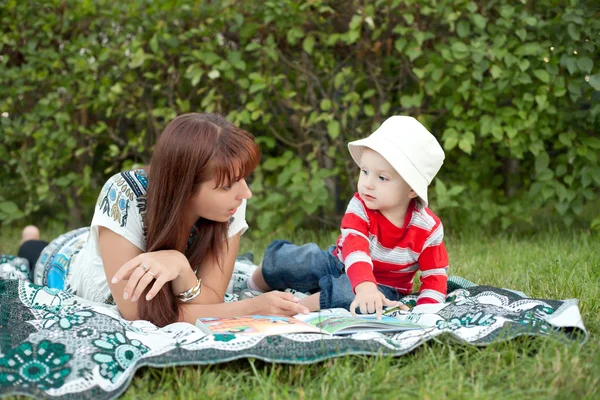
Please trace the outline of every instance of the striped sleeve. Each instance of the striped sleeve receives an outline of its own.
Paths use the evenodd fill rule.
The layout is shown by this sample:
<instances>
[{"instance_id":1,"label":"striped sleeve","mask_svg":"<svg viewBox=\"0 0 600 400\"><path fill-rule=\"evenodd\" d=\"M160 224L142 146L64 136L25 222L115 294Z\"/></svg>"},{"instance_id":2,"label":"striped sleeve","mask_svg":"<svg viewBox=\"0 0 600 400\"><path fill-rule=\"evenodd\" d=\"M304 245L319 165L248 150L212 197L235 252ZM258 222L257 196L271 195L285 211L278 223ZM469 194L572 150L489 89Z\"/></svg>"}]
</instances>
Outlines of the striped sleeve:
<instances>
[{"instance_id":1,"label":"striped sleeve","mask_svg":"<svg viewBox=\"0 0 600 400\"><path fill-rule=\"evenodd\" d=\"M358 197L358 193L354 195L348 206L341 225L341 235L337 244L340 260L344 263L346 272L354 290L357 285L366 281L377 283L373 271L373 263L370 255L368 234L369 230L369 218L364 205Z\"/></svg>"},{"instance_id":2,"label":"striped sleeve","mask_svg":"<svg viewBox=\"0 0 600 400\"><path fill-rule=\"evenodd\" d=\"M421 288L417 301L417 305L435 303L443 303L446 297L447 289L448 255L443 240L443 227L440 221L434 228L429 236L426 240L418 260L420 272Z\"/></svg>"}]
</instances>

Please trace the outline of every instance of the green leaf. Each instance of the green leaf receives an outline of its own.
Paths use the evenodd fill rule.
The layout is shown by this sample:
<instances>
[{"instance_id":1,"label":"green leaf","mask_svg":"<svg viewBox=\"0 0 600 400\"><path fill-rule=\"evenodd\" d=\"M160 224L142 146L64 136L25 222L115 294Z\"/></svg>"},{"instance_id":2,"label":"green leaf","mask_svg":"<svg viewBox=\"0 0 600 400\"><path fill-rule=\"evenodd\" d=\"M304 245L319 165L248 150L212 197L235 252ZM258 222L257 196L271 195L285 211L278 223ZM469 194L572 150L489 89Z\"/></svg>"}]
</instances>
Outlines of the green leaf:
<instances>
[{"instance_id":1,"label":"green leaf","mask_svg":"<svg viewBox=\"0 0 600 400\"><path fill-rule=\"evenodd\" d=\"M386 102L380 105L380 111L383 116L386 116L387 115L389 110L391 106L391 104L390 102Z\"/></svg>"},{"instance_id":2,"label":"green leaf","mask_svg":"<svg viewBox=\"0 0 600 400\"><path fill-rule=\"evenodd\" d=\"M331 107L332 105L331 100L327 99L322 99L320 103L320 106L323 111L327 111L332 108Z\"/></svg>"},{"instance_id":3,"label":"green leaf","mask_svg":"<svg viewBox=\"0 0 600 400\"><path fill-rule=\"evenodd\" d=\"M458 137L450 137L444 141L444 149L447 151L449 151L456 147L458 143Z\"/></svg>"},{"instance_id":4,"label":"green leaf","mask_svg":"<svg viewBox=\"0 0 600 400\"><path fill-rule=\"evenodd\" d=\"M465 186L461 185L455 185L450 188L447 193L449 197L453 197L458 195L463 192L466 188Z\"/></svg>"},{"instance_id":5,"label":"green leaf","mask_svg":"<svg viewBox=\"0 0 600 400\"><path fill-rule=\"evenodd\" d=\"M448 151L453 149L453 148L457 146L459 138L458 132L453 128L449 128L444 131L442 137L444 149Z\"/></svg>"},{"instance_id":6,"label":"green leaf","mask_svg":"<svg viewBox=\"0 0 600 400\"><path fill-rule=\"evenodd\" d=\"M110 89L110 91L118 95L122 94L123 92L123 91L122 87L120 83L115 83Z\"/></svg>"},{"instance_id":7,"label":"green leaf","mask_svg":"<svg viewBox=\"0 0 600 400\"><path fill-rule=\"evenodd\" d=\"M540 95L536 95L535 97L535 100L538 105L539 109L542 110L546 108L547 102L547 96L544 94Z\"/></svg>"},{"instance_id":8,"label":"green leaf","mask_svg":"<svg viewBox=\"0 0 600 400\"><path fill-rule=\"evenodd\" d=\"M411 108L412 106L412 97L408 95L402 95L400 98L400 103L403 108Z\"/></svg>"},{"instance_id":9,"label":"green leaf","mask_svg":"<svg viewBox=\"0 0 600 400\"><path fill-rule=\"evenodd\" d=\"M142 48L139 48L133 55L130 63L129 64L129 68L134 69L138 68L139 67L143 64L147 57Z\"/></svg>"},{"instance_id":10,"label":"green leaf","mask_svg":"<svg viewBox=\"0 0 600 400\"><path fill-rule=\"evenodd\" d=\"M598 74L597 74L589 76L589 80L588 82L595 90L600 91L600 73Z\"/></svg>"},{"instance_id":11,"label":"green leaf","mask_svg":"<svg viewBox=\"0 0 600 400\"><path fill-rule=\"evenodd\" d=\"M567 29L569 36L575 41L579 41L580 39L580 33L579 29L575 24L571 23L569 25L568 23Z\"/></svg>"},{"instance_id":12,"label":"green leaf","mask_svg":"<svg viewBox=\"0 0 600 400\"><path fill-rule=\"evenodd\" d=\"M149 43L150 47L150 48L154 54L158 54L159 52L159 47L158 38L156 34L154 34Z\"/></svg>"},{"instance_id":13,"label":"green leaf","mask_svg":"<svg viewBox=\"0 0 600 400\"><path fill-rule=\"evenodd\" d=\"M600 138L596 137L588 136L587 137L583 137L581 138L581 142L586 146L591 148L594 149L600 150Z\"/></svg>"},{"instance_id":14,"label":"green leaf","mask_svg":"<svg viewBox=\"0 0 600 400\"><path fill-rule=\"evenodd\" d=\"M350 30L354 30L358 29L361 25L363 20L363 17L359 15L354 15L351 20L349 24L349 26Z\"/></svg>"},{"instance_id":15,"label":"green leaf","mask_svg":"<svg viewBox=\"0 0 600 400\"><path fill-rule=\"evenodd\" d=\"M551 170L547 169L542 171L541 172L536 174L536 179L539 181L550 181L553 179L554 175L554 174Z\"/></svg>"},{"instance_id":16,"label":"green leaf","mask_svg":"<svg viewBox=\"0 0 600 400\"><path fill-rule=\"evenodd\" d=\"M408 57L410 61L414 61L417 58L422 54L422 50L421 47L420 47L415 44L406 49L405 53Z\"/></svg>"},{"instance_id":17,"label":"green leaf","mask_svg":"<svg viewBox=\"0 0 600 400\"><path fill-rule=\"evenodd\" d=\"M340 125L338 121L336 120L332 120L328 122L327 128L329 136L333 139L335 139L339 136L340 132Z\"/></svg>"},{"instance_id":18,"label":"green leaf","mask_svg":"<svg viewBox=\"0 0 600 400\"><path fill-rule=\"evenodd\" d=\"M423 78L425 75L425 71L423 69L417 68L412 68L413 73L420 79L424 79Z\"/></svg>"},{"instance_id":19,"label":"green leaf","mask_svg":"<svg viewBox=\"0 0 600 400\"><path fill-rule=\"evenodd\" d=\"M543 151L536 157L535 164L535 170L538 174L547 169L550 161L548 154L544 151Z\"/></svg>"},{"instance_id":20,"label":"green leaf","mask_svg":"<svg viewBox=\"0 0 600 400\"><path fill-rule=\"evenodd\" d=\"M458 147L463 151L468 154L471 154L472 148L472 144L470 140L468 138L464 137L460 139L458 143Z\"/></svg>"},{"instance_id":21,"label":"green leaf","mask_svg":"<svg viewBox=\"0 0 600 400\"><path fill-rule=\"evenodd\" d=\"M524 29L522 28L517 30L516 29L515 34L518 36L521 41L525 41L527 37L527 31Z\"/></svg>"},{"instance_id":22,"label":"green leaf","mask_svg":"<svg viewBox=\"0 0 600 400\"><path fill-rule=\"evenodd\" d=\"M288 43L292 44L290 45L295 45L298 41L300 38L304 37L304 31L297 26L294 26L288 31L287 36Z\"/></svg>"},{"instance_id":23,"label":"green leaf","mask_svg":"<svg viewBox=\"0 0 600 400\"><path fill-rule=\"evenodd\" d=\"M495 65L490 69L490 73L494 79L497 79L502 74L502 70L499 66Z\"/></svg>"},{"instance_id":24,"label":"green leaf","mask_svg":"<svg viewBox=\"0 0 600 400\"><path fill-rule=\"evenodd\" d=\"M533 72L536 77L540 80L545 83L549 83L550 79L550 75L544 70L540 70L538 69Z\"/></svg>"},{"instance_id":25,"label":"green leaf","mask_svg":"<svg viewBox=\"0 0 600 400\"><path fill-rule=\"evenodd\" d=\"M363 99L367 99L373 97L375 95L376 91L375 89L369 89L364 92L363 91L362 97Z\"/></svg>"},{"instance_id":26,"label":"green leaf","mask_svg":"<svg viewBox=\"0 0 600 400\"><path fill-rule=\"evenodd\" d=\"M571 75L575 74L578 70L577 62L576 58L572 57L568 57L566 61L566 65L570 75Z\"/></svg>"},{"instance_id":27,"label":"green leaf","mask_svg":"<svg viewBox=\"0 0 600 400\"><path fill-rule=\"evenodd\" d=\"M464 20L460 20L457 24L456 30L459 37L462 38L466 38L470 33L470 24L466 21Z\"/></svg>"},{"instance_id":28,"label":"green leaf","mask_svg":"<svg viewBox=\"0 0 600 400\"><path fill-rule=\"evenodd\" d=\"M203 74L203 72L201 69L197 69L193 74L191 82L192 86L196 86L199 82Z\"/></svg>"},{"instance_id":29,"label":"green leaf","mask_svg":"<svg viewBox=\"0 0 600 400\"><path fill-rule=\"evenodd\" d=\"M564 133L559 134L558 137L559 141L565 145L567 147L568 147L572 146L572 142L571 139L568 134L563 132Z\"/></svg>"},{"instance_id":30,"label":"green leaf","mask_svg":"<svg viewBox=\"0 0 600 400\"><path fill-rule=\"evenodd\" d=\"M593 60L588 57L582 57L577 60L577 64L580 70L587 73L591 73L593 68L594 64Z\"/></svg>"},{"instance_id":31,"label":"green leaf","mask_svg":"<svg viewBox=\"0 0 600 400\"><path fill-rule=\"evenodd\" d=\"M438 178L437 180L436 178L435 191L436 189L436 194L441 197L446 195L447 191L447 189L445 185L442 180Z\"/></svg>"},{"instance_id":32,"label":"green leaf","mask_svg":"<svg viewBox=\"0 0 600 400\"><path fill-rule=\"evenodd\" d=\"M530 26L536 26L538 22L537 18L536 18L532 16L528 16L530 17L526 17L525 20L526 24Z\"/></svg>"},{"instance_id":33,"label":"green leaf","mask_svg":"<svg viewBox=\"0 0 600 400\"><path fill-rule=\"evenodd\" d=\"M465 43L457 41L456 40L453 44L452 42L451 48L454 53L458 53L463 54L468 52L468 47Z\"/></svg>"},{"instance_id":34,"label":"green leaf","mask_svg":"<svg viewBox=\"0 0 600 400\"><path fill-rule=\"evenodd\" d=\"M399 52L402 52L404 49L407 43L407 40L404 38L400 38L396 40L394 44L395 49Z\"/></svg>"},{"instance_id":35,"label":"green leaf","mask_svg":"<svg viewBox=\"0 0 600 400\"><path fill-rule=\"evenodd\" d=\"M475 14L472 16L472 20L473 22L478 28L483 30L486 26L487 22L487 19L481 15L479 14Z\"/></svg>"},{"instance_id":36,"label":"green leaf","mask_svg":"<svg viewBox=\"0 0 600 400\"><path fill-rule=\"evenodd\" d=\"M312 54L315 42L314 36L310 35L311 36L307 36L303 41L302 47L308 54Z\"/></svg>"},{"instance_id":37,"label":"green leaf","mask_svg":"<svg viewBox=\"0 0 600 400\"><path fill-rule=\"evenodd\" d=\"M280 162L280 158L276 157L270 157L265 160L261 165L262 169L269 171L273 171L277 169L278 169L281 164Z\"/></svg>"},{"instance_id":38,"label":"green leaf","mask_svg":"<svg viewBox=\"0 0 600 400\"><path fill-rule=\"evenodd\" d=\"M19 208L14 202L10 201L4 201L0 202L0 211L5 214L8 215L18 213L20 212Z\"/></svg>"},{"instance_id":39,"label":"green leaf","mask_svg":"<svg viewBox=\"0 0 600 400\"><path fill-rule=\"evenodd\" d=\"M515 50L515 54L521 56L530 56L537 55L541 53L541 47L539 43L535 42L536 43L526 43L520 46Z\"/></svg>"},{"instance_id":40,"label":"green leaf","mask_svg":"<svg viewBox=\"0 0 600 400\"><path fill-rule=\"evenodd\" d=\"M519 69L523 72L525 72L530 66L530 62L526 59L521 59L523 60L519 61Z\"/></svg>"}]
</instances>

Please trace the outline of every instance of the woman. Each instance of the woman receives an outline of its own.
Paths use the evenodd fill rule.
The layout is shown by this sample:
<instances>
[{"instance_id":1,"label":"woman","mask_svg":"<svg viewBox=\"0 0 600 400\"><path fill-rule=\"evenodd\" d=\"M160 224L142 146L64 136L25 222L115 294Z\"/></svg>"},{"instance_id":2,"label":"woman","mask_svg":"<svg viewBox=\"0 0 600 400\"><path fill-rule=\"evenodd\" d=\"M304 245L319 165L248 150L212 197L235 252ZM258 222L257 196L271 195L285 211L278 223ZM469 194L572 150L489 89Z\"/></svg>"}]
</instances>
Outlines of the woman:
<instances>
[{"instance_id":1,"label":"woman","mask_svg":"<svg viewBox=\"0 0 600 400\"><path fill-rule=\"evenodd\" d=\"M128 320L143 319L160 326L179 321L194 323L198 317L218 317L257 314L274 314L291 315L309 311L292 294L279 292L270 292L254 298L231 303L223 303L226 288L231 278L241 236L248 227L245 220L246 200L252 196L245 179L256 167L260 158L260 151L251 134L233 125L217 114L183 114L169 123L157 142L149 168L123 172L111 177L104 186L98 199L90 228L83 228L63 235L46 246L37 260L33 273L34 283L67 290L74 294L91 300L115 303L123 317Z\"/></svg>"}]
</instances>

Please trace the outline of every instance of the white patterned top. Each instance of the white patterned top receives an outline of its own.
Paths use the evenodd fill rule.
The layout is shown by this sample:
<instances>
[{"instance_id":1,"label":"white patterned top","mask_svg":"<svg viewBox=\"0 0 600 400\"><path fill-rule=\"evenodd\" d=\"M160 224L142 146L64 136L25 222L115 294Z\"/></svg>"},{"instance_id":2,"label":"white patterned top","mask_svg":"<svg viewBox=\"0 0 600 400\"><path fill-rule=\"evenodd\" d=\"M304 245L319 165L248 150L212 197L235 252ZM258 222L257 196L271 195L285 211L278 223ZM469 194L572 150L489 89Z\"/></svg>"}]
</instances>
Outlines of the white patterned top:
<instances>
[{"instance_id":1,"label":"white patterned top","mask_svg":"<svg viewBox=\"0 0 600 400\"><path fill-rule=\"evenodd\" d=\"M145 170L140 169L118 173L111 177L105 184L98 198L90 227L67 233L51 242L42 253L34 271L34 283L68 291L86 299L98 302L114 304L108 284L99 250L98 227L103 226L122 236L142 251L146 251L146 192L148 180ZM245 217L246 202L245 200L230 220L228 238L240 232L244 233L248 227Z\"/></svg>"}]
</instances>

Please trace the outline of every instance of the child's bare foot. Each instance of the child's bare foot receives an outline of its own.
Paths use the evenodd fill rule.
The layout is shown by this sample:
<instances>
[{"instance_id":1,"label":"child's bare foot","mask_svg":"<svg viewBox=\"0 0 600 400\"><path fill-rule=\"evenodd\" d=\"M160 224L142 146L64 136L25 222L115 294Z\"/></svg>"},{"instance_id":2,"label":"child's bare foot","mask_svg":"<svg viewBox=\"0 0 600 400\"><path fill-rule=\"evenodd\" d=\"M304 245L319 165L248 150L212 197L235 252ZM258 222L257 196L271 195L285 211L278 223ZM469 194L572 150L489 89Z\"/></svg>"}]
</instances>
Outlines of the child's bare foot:
<instances>
[{"instance_id":1,"label":"child's bare foot","mask_svg":"<svg viewBox=\"0 0 600 400\"><path fill-rule=\"evenodd\" d=\"M40 232L38 228L37 227L33 225L29 225L24 228L22 232L22 238L21 243L24 243L25 241L34 240L39 240L40 236Z\"/></svg>"}]
</instances>

